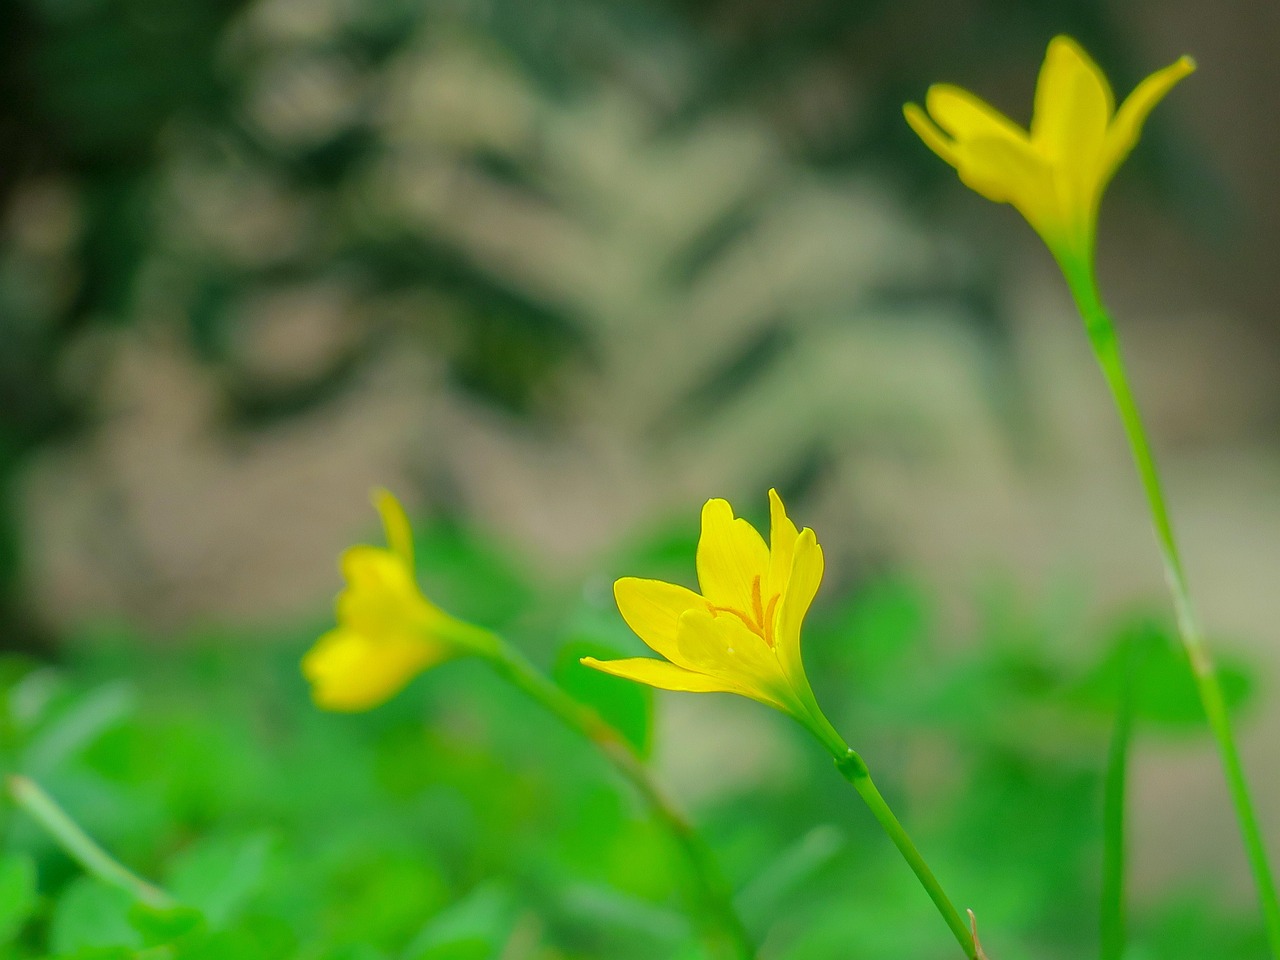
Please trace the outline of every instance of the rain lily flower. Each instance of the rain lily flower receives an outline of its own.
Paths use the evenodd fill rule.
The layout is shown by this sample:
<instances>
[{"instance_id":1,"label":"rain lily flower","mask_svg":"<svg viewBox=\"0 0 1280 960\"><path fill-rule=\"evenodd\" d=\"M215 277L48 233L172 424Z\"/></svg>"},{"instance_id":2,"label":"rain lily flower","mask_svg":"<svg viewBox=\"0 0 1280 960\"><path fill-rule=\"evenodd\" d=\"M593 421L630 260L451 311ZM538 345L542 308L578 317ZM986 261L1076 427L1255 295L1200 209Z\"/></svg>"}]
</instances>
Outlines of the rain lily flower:
<instances>
[{"instance_id":1,"label":"rain lily flower","mask_svg":"<svg viewBox=\"0 0 1280 960\"><path fill-rule=\"evenodd\" d=\"M450 616L425 597L416 582L412 531L402 506L389 492L377 491L373 502L381 515L388 546L353 546L342 555L342 567L347 583L337 600L337 626L322 636L302 660L302 671L311 684L315 704L327 710L354 712L374 708L394 696L419 673L452 658L465 655L481 656L502 677L592 743L652 808L659 823L688 858L692 884L700 889L698 913L715 910L705 930L709 949L718 954L726 944L733 944L736 957L755 957L755 947L737 915L726 885L697 837L619 734L590 708L540 672L495 633Z\"/></svg>"},{"instance_id":2,"label":"rain lily flower","mask_svg":"<svg viewBox=\"0 0 1280 960\"><path fill-rule=\"evenodd\" d=\"M820 584L824 568L823 554L812 529L796 530L775 490L770 490L771 526L769 546L746 520L734 517L731 505L723 499L710 499L703 508L696 564L701 593L667 582L627 577L615 582L614 593L620 612L633 631L664 660L645 657L610 661L583 658L583 663L601 671L663 689L693 692L726 692L747 696L794 716L826 741L835 735L820 712L803 668L800 649L801 625Z\"/></svg>"},{"instance_id":3,"label":"rain lily flower","mask_svg":"<svg viewBox=\"0 0 1280 960\"><path fill-rule=\"evenodd\" d=\"M1010 203L1022 213L1068 272L1092 261L1099 203L1113 174L1138 141L1146 117L1175 84L1196 69L1193 61L1185 56L1144 79L1117 110L1105 75L1072 38L1058 35L1050 43L1037 83L1033 116L1029 133L968 91L944 83L929 87L924 110L912 103L904 108L906 120L929 148L954 167L964 183L992 201Z\"/></svg>"},{"instance_id":4,"label":"rain lily flower","mask_svg":"<svg viewBox=\"0 0 1280 960\"><path fill-rule=\"evenodd\" d=\"M351 712L368 710L389 700L420 672L459 655L485 652L491 636L485 631L446 614L423 595L415 579L412 530L401 504L388 491L378 491L373 499L383 521L388 547L353 546L342 555L341 565L347 584L336 601L337 626L322 636L302 660L302 672L312 686L313 699L322 709Z\"/></svg>"}]
</instances>

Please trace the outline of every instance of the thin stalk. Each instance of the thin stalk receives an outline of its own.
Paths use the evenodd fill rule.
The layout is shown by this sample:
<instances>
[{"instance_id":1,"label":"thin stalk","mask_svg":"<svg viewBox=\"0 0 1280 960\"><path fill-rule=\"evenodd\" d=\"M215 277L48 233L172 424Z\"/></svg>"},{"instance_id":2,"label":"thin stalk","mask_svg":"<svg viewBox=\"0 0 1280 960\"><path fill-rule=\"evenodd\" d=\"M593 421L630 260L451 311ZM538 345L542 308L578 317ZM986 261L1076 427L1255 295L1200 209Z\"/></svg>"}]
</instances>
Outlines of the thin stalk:
<instances>
[{"instance_id":1,"label":"thin stalk","mask_svg":"<svg viewBox=\"0 0 1280 960\"><path fill-rule=\"evenodd\" d=\"M1099 365L1113 397L1145 493L1172 600L1180 638L1188 656L1197 690L1217 747L1253 877L1273 957L1280 960L1280 900L1234 737L1221 685L1213 661L1195 617L1184 568L1152 451L1127 376L1113 322L1101 301L1091 267L1073 269L1063 265L1069 285L1083 319Z\"/></svg>"},{"instance_id":2,"label":"thin stalk","mask_svg":"<svg viewBox=\"0 0 1280 960\"><path fill-rule=\"evenodd\" d=\"M6 780L8 791L17 805L46 830L64 851L81 865L85 871L106 883L125 890L141 901L156 907L172 906L172 901L166 893L138 876L116 860L100 846L46 793L31 779L19 775L9 775Z\"/></svg>"},{"instance_id":3,"label":"thin stalk","mask_svg":"<svg viewBox=\"0 0 1280 960\"><path fill-rule=\"evenodd\" d=\"M492 665L507 680L592 743L603 756L638 792L687 859L703 906L715 918L716 930L704 931L717 956L728 954L740 960L755 960L756 948L733 904L731 889L721 873L712 854L690 824L652 778L649 772L626 741L593 710L580 703L534 667L518 650L501 640L489 658Z\"/></svg>"},{"instance_id":4,"label":"thin stalk","mask_svg":"<svg viewBox=\"0 0 1280 960\"><path fill-rule=\"evenodd\" d=\"M1135 644L1126 640L1121 651L1121 685L1116 715L1109 748L1104 784L1103 811L1103 869L1100 904L1100 960L1122 960L1126 945L1126 873L1127 851L1126 826L1126 803L1128 764L1133 728L1137 670Z\"/></svg>"},{"instance_id":5,"label":"thin stalk","mask_svg":"<svg viewBox=\"0 0 1280 960\"><path fill-rule=\"evenodd\" d=\"M913 871L960 946L968 960L986 960L976 934L976 921L971 930L954 906L918 849L877 788L862 757L844 744L843 751L833 750L837 769L853 786ZM828 741L828 736L822 736L824 743Z\"/></svg>"}]
</instances>

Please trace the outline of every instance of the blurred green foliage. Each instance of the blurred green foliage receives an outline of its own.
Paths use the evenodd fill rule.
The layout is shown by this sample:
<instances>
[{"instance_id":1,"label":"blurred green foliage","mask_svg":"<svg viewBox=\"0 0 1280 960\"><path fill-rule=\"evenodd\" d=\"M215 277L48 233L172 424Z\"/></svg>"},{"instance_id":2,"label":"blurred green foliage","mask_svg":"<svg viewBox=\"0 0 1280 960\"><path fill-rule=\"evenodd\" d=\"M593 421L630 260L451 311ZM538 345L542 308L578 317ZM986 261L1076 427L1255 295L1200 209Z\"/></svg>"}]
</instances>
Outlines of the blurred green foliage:
<instances>
[{"instance_id":1,"label":"blurred green foliage","mask_svg":"<svg viewBox=\"0 0 1280 960\"><path fill-rule=\"evenodd\" d=\"M126 629L99 629L74 640L61 667L10 657L0 672L0 740L5 768L33 776L119 859L165 888L181 906L157 910L83 873L25 814L9 805L0 816L0 957L437 960L702 957L688 915L681 859L635 799L588 746L475 662L454 662L430 672L387 706L363 715L324 715L310 706L296 660L317 630L309 625L265 638L218 631L139 656L139 639ZM1101 782L1118 647L1137 644L1154 692L1140 719L1139 738L1201 736L1193 690L1182 683L1174 640L1160 622L1142 618L1088 631L1074 610L1028 605L992 590L979 629L969 637L942 636L930 596L908 578L887 575L816 609L806 633L806 658L827 711L867 759L954 896L979 910L988 947L1003 959L1079 957L1095 949ZM686 696L704 713L683 718L679 741L657 741L658 759L713 747L721 758L685 775L695 816L734 885L743 914L769 957L808 960L851 956L936 957L955 949L915 882L849 789L799 728L745 700ZM553 598L539 593L517 567L457 527L434 527L420 538L427 589L447 607L503 630L544 664L565 663L567 649L640 649L610 607L606 590ZM1263 944L1253 915L1235 912L1208 876L1184 879L1165 905L1135 916L1135 955L1173 960L1256 956ZM680 529L616 560L619 569L663 576L689 572L691 531ZM651 708L627 682L610 682L579 693L611 710L636 742L649 743ZM1247 672L1231 665L1238 707L1246 703ZM679 695L659 695L659 714Z\"/></svg>"}]
</instances>

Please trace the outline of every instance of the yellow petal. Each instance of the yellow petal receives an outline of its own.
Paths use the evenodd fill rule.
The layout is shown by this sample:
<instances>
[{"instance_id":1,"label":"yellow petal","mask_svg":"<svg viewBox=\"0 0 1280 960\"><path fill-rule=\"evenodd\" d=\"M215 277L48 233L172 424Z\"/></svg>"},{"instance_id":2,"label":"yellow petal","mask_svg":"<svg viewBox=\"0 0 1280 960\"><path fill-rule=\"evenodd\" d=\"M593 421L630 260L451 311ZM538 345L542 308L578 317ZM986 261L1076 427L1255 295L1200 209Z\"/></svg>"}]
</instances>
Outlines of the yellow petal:
<instances>
[{"instance_id":1,"label":"yellow petal","mask_svg":"<svg viewBox=\"0 0 1280 960\"><path fill-rule=\"evenodd\" d=\"M741 688L754 698L785 709L787 685L779 661L771 648L739 619L729 614L713 616L704 609L693 609L681 616L678 640L679 652L684 663L697 672L716 677Z\"/></svg>"},{"instance_id":2,"label":"yellow petal","mask_svg":"<svg viewBox=\"0 0 1280 960\"><path fill-rule=\"evenodd\" d=\"M913 103L908 103L903 107L904 117L909 125L932 151L952 166L956 165L955 153L952 142L934 123L919 106Z\"/></svg>"},{"instance_id":3,"label":"yellow petal","mask_svg":"<svg viewBox=\"0 0 1280 960\"><path fill-rule=\"evenodd\" d=\"M414 570L414 553L412 529L403 507L394 495L384 489L378 488L373 495L373 502L381 517L388 545L392 552L401 558L408 569Z\"/></svg>"},{"instance_id":4,"label":"yellow petal","mask_svg":"<svg viewBox=\"0 0 1280 960\"><path fill-rule=\"evenodd\" d=\"M358 632L374 636L427 631L443 615L423 597L409 569L405 566L401 557L389 550L367 546L355 546L344 552L341 563L347 586L339 595L336 606L338 623Z\"/></svg>"},{"instance_id":5,"label":"yellow petal","mask_svg":"<svg viewBox=\"0 0 1280 960\"><path fill-rule=\"evenodd\" d=\"M788 517L783 504L775 489L769 489L771 524L769 549L770 553L768 578L763 592L766 598L783 593L790 575L796 542L799 534L794 524Z\"/></svg>"},{"instance_id":6,"label":"yellow petal","mask_svg":"<svg viewBox=\"0 0 1280 960\"><path fill-rule=\"evenodd\" d=\"M753 608L753 580L760 576L762 584L768 572L769 560L768 550L758 532L746 520L734 518L731 506L723 499L711 499L705 504L702 513L701 533L696 554L697 572L702 594L711 604L750 612Z\"/></svg>"},{"instance_id":7,"label":"yellow petal","mask_svg":"<svg viewBox=\"0 0 1280 960\"><path fill-rule=\"evenodd\" d=\"M1017 143L1025 143L1028 139L1027 133L1007 117L971 92L949 84L935 84L930 87L926 96L926 108L933 121L943 130L959 142L977 138L992 138L1008 140Z\"/></svg>"},{"instance_id":8,"label":"yellow petal","mask_svg":"<svg viewBox=\"0 0 1280 960\"><path fill-rule=\"evenodd\" d=\"M1031 131L1032 143L1065 175L1079 170L1079 177L1094 178L1098 158L1114 106L1112 91L1101 70L1073 39L1059 35L1050 42L1037 84Z\"/></svg>"},{"instance_id":9,"label":"yellow petal","mask_svg":"<svg viewBox=\"0 0 1280 960\"><path fill-rule=\"evenodd\" d=\"M1153 109L1176 84L1195 70L1195 63L1191 58L1184 56L1172 64L1145 78L1124 101L1117 112L1108 130L1101 165L1104 185L1137 142L1146 119Z\"/></svg>"},{"instance_id":10,"label":"yellow petal","mask_svg":"<svg viewBox=\"0 0 1280 960\"><path fill-rule=\"evenodd\" d=\"M684 587L659 581L627 577L614 582L614 594L619 610L630 628L653 650L670 660L680 662L677 639L680 616L688 610L696 607L705 608L705 601L699 595Z\"/></svg>"},{"instance_id":11,"label":"yellow petal","mask_svg":"<svg viewBox=\"0 0 1280 960\"><path fill-rule=\"evenodd\" d=\"M796 544L794 559L787 590L779 603L776 615L775 650L783 671L791 685L799 693L806 693L809 687L803 668L800 643L802 624L821 583L824 572L824 555L812 529L805 528L800 534Z\"/></svg>"},{"instance_id":12,"label":"yellow petal","mask_svg":"<svg viewBox=\"0 0 1280 960\"><path fill-rule=\"evenodd\" d=\"M606 673L666 690L689 692L722 692L746 695L746 691L737 685L720 679L694 672L664 661L651 658L632 658L619 660L603 661L588 657L581 660L583 664Z\"/></svg>"},{"instance_id":13,"label":"yellow petal","mask_svg":"<svg viewBox=\"0 0 1280 960\"><path fill-rule=\"evenodd\" d=\"M992 201L1012 203L1039 232L1044 233L1046 225L1064 220L1058 201L1052 172L1043 160L1024 145L993 138L985 138L966 142L957 148L957 170L963 183Z\"/></svg>"},{"instance_id":14,"label":"yellow petal","mask_svg":"<svg viewBox=\"0 0 1280 960\"><path fill-rule=\"evenodd\" d=\"M447 657L445 649L421 640L401 637L389 643L340 627L323 635L302 660L302 673L311 682L313 699L320 708L337 711L362 711L378 706L397 693L417 674Z\"/></svg>"}]
</instances>

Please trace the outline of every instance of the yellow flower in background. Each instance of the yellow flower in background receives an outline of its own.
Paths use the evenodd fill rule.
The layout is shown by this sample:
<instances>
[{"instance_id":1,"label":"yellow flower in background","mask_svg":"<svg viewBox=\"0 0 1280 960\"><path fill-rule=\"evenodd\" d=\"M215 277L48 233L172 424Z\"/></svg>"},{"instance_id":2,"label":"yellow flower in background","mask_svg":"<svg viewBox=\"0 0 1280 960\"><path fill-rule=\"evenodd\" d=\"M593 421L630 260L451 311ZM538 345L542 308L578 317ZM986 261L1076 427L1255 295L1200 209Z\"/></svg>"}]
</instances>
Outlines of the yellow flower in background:
<instances>
[{"instance_id":1,"label":"yellow flower in background","mask_svg":"<svg viewBox=\"0 0 1280 960\"><path fill-rule=\"evenodd\" d=\"M373 500L382 520L388 544L387 548L362 545L352 547L342 555L341 566L347 584L336 600L337 626L322 636L302 660L302 672L312 686L313 699L322 709L351 712L374 708L391 698L419 673L457 655L481 652L485 631L447 615L423 595L415 579L412 530L402 506L389 491L377 491Z\"/></svg>"},{"instance_id":2,"label":"yellow flower in background","mask_svg":"<svg viewBox=\"0 0 1280 960\"><path fill-rule=\"evenodd\" d=\"M667 690L695 692L729 692L749 697L791 714L816 731L830 729L818 708L802 664L800 646L802 622L819 587L824 569L823 554L812 529L796 530L775 490L770 491L771 529L769 546L746 520L735 517L728 501L712 498L703 507L696 563L701 593L661 581L625 577L615 582L615 595L620 612L633 631L665 661L646 657L609 661L584 658L582 663L604 672Z\"/></svg>"},{"instance_id":3,"label":"yellow flower in background","mask_svg":"<svg viewBox=\"0 0 1280 960\"><path fill-rule=\"evenodd\" d=\"M1099 203L1107 184L1138 140L1148 114L1176 83L1196 69L1193 61L1186 56L1144 79L1117 110L1106 76L1072 38L1059 35L1051 41L1039 76L1029 133L970 92L944 83L930 87L925 102L927 113L914 103L903 108L907 121L928 147L953 166L965 184L993 201L1010 203L1021 212L1063 264L1091 263Z\"/></svg>"}]
</instances>

